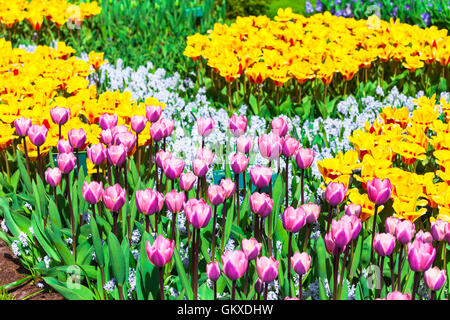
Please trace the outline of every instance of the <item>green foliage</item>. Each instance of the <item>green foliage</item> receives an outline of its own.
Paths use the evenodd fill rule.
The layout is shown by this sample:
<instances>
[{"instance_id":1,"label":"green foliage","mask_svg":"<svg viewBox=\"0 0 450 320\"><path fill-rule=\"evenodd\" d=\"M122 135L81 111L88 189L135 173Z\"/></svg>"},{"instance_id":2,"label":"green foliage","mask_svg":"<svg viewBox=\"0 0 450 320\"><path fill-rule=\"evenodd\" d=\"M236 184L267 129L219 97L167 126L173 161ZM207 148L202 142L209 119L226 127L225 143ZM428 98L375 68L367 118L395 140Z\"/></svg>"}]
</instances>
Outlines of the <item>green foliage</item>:
<instances>
[{"instance_id":1,"label":"green foliage","mask_svg":"<svg viewBox=\"0 0 450 320\"><path fill-rule=\"evenodd\" d=\"M233 19L239 16L248 16L253 15L257 16L266 14L269 7L267 1L263 0L226 0L226 17L229 19Z\"/></svg>"}]
</instances>

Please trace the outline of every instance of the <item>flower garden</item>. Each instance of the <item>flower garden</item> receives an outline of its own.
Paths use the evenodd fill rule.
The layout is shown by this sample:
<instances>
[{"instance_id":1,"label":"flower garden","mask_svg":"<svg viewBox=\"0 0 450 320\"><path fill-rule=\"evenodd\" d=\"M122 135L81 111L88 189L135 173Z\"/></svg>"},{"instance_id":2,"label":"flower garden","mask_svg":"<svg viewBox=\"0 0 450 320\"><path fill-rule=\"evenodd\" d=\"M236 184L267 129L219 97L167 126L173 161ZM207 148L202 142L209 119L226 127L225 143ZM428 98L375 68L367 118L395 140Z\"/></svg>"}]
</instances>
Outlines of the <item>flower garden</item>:
<instances>
[{"instance_id":1,"label":"flower garden","mask_svg":"<svg viewBox=\"0 0 450 320\"><path fill-rule=\"evenodd\" d=\"M314 8L308 0L303 14L281 7L274 19L264 15L225 19L225 1L116 1L17 0L0 2L0 237L26 272L18 282L0 283L0 299L7 299L9 291L28 281L42 292L55 292L71 300L447 300L450 288L450 90L450 37L448 33L449 9L446 3L416 5L406 19L405 8L395 1L381 8L381 13L369 15L358 1L316 1ZM153 36L147 32L141 14L157 25Z\"/></svg>"}]
</instances>

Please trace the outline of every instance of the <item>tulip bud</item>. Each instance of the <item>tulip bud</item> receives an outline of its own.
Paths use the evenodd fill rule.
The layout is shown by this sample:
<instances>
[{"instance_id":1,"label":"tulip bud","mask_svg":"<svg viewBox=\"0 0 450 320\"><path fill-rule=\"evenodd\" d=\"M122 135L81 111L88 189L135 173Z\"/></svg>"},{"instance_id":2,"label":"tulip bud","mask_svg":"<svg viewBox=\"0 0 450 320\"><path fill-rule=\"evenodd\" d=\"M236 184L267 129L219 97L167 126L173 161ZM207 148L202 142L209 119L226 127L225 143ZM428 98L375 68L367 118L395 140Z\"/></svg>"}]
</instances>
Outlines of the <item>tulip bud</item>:
<instances>
[{"instance_id":1,"label":"tulip bud","mask_svg":"<svg viewBox=\"0 0 450 320\"><path fill-rule=\"evenodd\" d=\"M58 140L57 147L58 152L61 153L68 153L73 152L73 149L68 140L64 140L60 139L62 140Z\"/></svg>"},{"instance_id":2,"label":"tulip bud","mask_svg":"<svg viewBox=\"0 0 450 320\"><path fill-rule=\"evenodd\" d=\"M102 164L106 159L106 150L103 144L99 143L97 144L90 146L92 147L87 147L87 155L89 159L94 165L98 166Z\"/></svg>"},{"instance_id":3,"label":"tulip bud","mask_svg":"<svg viewBox=\"0 0 450 320\"><path fill-rule=\"evenodd\" d=\"M215 121L211 118L205 118L201 117L197 119L197 127L198 131L201 136L206 137L211 133L214 127L215 123Z\"/></svg>"},{"instance_id":4,"label":"tulip bud","mask_svg":"<svg viewBox=\"0 0 450 320\"><path fill-rule=\"evenodd\" d=\"M243 251L239 250L230 251L226 250L222 256L222 266L224 274L231 280L234 281L242 277L247 269L248 265L248 261Z\"/></svg>"},{"instance_id":5,"label":"tulip bud","mask_svg":"<svg viewBox=\"0 0 450 320\"><path fill-rule=\"evenodd\" d=\"M235 114L233 114L230 119L229 122L229 127L230 131L234 136L238 137L242 135L246 132L247 128L247 119L246 117L242 115L238 116Z\"/></svg>"},{"instance_id":6,"label":"tulip bud","mask_svg":"<svg viewBox=\"0 0 450 320\"><path fill-rule=\"evenodd\" d=\"M185 173L181 173L180 178L180 188L185 191L187 191L191 190L197 178L192 172L187 172Z\"/></svg>"},{"instance_id":7,"label":"tulip bud","mask_svg":"<svg viewBox=\"0 0 450 320\"><path fill-rule=\"evenodd\" d=\"M85 143L87 138L86 136L86 132L81 128L77 129L70 129L68 133L68 136L69 142L73 148L78 149L82 149Z\"/></svg>"},{"instance_id":8,"label":"tulip bud","mask_svg":"<svg viewBox=\"0 0 450 320\"><path fill-rule=\"evenodd\" d=\"M155 156L156 161L156 165L160 168L163 168L163 163L168 159L172 157L172 155L170 151L165 151L162 149L158 151Z\"/></svg>"},{"instance_id":9,"label":"tulip bud","mask_svg":"<svg viewBox=\"0 0 450 320\"><path fill-rule=\"evenodd\" d=\"M184 168L185 165L183 160L175 157L174 156L165 160L163 163L163 170L165 175L168 179L173 180L177 179L181 174L183 172Z\"/></svg>"},{"instance_id":10,"label":"tulip bud","mask_svg":"<svg viewBox=\"0 0 450 320\"><path fill-rule=\"evenodd\" d=\"M24 117L20 117L20 118L14 120L14 126L16 130L17 135L21 137L23 137L27 136L29 128L32 126L32 120Z\"/></svg>"},{"instance_id":11,"label":"tulip bud","mask_svg":"<svg viewBox=\"0 0 450 320\"><path fill-rule=\"evenodd\" d=\"M256 258L261 252L262 247L262 243L258 243L258 241L254 238L250 238L252 239L243 239L241 243L241 247L243 251L246 256L248 261L250 261Z\"/></svg>"},{"instance_id":12,"label":"tulip bud","mask_svg":"<svg viewBox=\"0 0 450 320\"><path fill-rule=\"evenodd\" d=\"M351 237L352 240L356 240L362 228L362 224L361 220L357 217L355 216L351 216L345 215L340 219L343 223L347 223L350 224L352 229L351 234L352 234Z\"/></svg>"},{"instance_id":13,"label":"tulip bud","mask_svg":"<svg viewBox=\"0 0 450 320\"><path fill-rule=\"evenodd\" d=\"M294 254L290 259L291 259L291 263L295 272L300 275L304 275L305 274L309 271L311 263L311 257L309 254L305 252L301 253L297 251Z\"/></svg>"},{"instance_id":14,"label":"tulip bud","mask_svg":"<svg viewBox=\"0 0 450 320\"><path fill-rule=\"evenodd\" d=\"M278 135L278 136L283 137L287 134L289 128L288 125L287 121L280 117L276 118L274 118L271 123L272 132L273 132Z\"/></svg>"},{"instance_id":15,"label":"tulip bud","mask_svg":"<svg viewBox=\"0 0 450 320\"><path fill-rule=\"evenodd\" d=\"M118 117L117 114L110 115L106 113L103 114L103 115L99 117L99 126L104 130L111 129L116 126L117 126L118 121Z\"/></svg>"},{"instance_id":16,"label":"tulip bud","mask_svg":"<svg viewBox=\"0 0 450 320\"><path fill-rule=\"evenodd\" d=\"M408 293L402 294L402 293L398 291L393 291L395 292L388 293L385 299L383 300L411 300L411 298L409 294Z\"/></svg>"},{"instance_id":17,"label":"tulip bud","mask_svg":"<svg viewBox=\"0 0 450 320\"><path fill-rule=\"evenodd\" d=\"M408 220L403 220L398 223L395 230L395 234L398 242L399 241L402 245L404 245L412 240L415 230L415 225Z\"/></svg>"},{"instance_id":18,"label":"tulip bud","mask_svg":"<svg viewBox=\"0 0 450 320\"><path fill-rule=\"evenodd\" d=\"M407 252L407 259L412 270L416 272L422 272L428 270L432 264L435 258L436 254L436 250L431 243L425 243L419 240L416 240L408 245Z\"/></svg>"},{"instance_id":19,"label":"tulip bud","mask_svg":"<svg viewBox=\"0 0 450 320\"><path fill-rule=\"evenodd\" d=\"M265 134L261 136L260 137L258 141L258 145L261 155L265 158L270 160L274 160L278 158L280 155L282 151L282 143L281 139L277 134L271 133L269 134Z\"/></svg>"},{"instance_id":20,"label":"tulip bud","mask_svg":"<svg viewBox=\"0 0 450 320\"><path fill-rule=\"evenodd\" d=\"M255 291L256 293L261 294L263 292L264 288L264 283L260 280L262 279L258 278L257 279L255 283Z\"/></svg>"},{"instance_id":21,"label":"tulip bud","mask_svg":"<svg viewBox=\"0 0 450 320\"><path fill-rule=\"evenodd\" d=\"M208 263L206 267L206 271L208 278L209 279L214 282L215 282L219 279L220 275L220 267L218 262L212 262L212 261Z\"/></svg>"},{"instance_id":22,"label":"tulip bud","mask_svg":"<svg viewBox=\"0 0 450 320\"><path fill-rule=\"evenodd\" d=\"M295 154L299 146L299 141L296 139L289 136L286 136L282 141L282 152L285 157L290 157Z\"/></svg>"},{"instance_id":23,"label":"tulip bud","mask_svg":"<svg viewBox=\"0 0 450 320\"><path fill-rule=\"evenodd\" d=\"M51 109L50 110L50 114L53 122L58 125L63 125L69 120L70 114L69 110L63 107L55 107Z\"/></svg>"},{"instance_id":24,"label":"tulip bud","mask_svg":"<svg viewBox=\"0 0 450 320\"><path fill-rule=\"evenodd\" d=\"M392 234L388 233L379 233L374 236L373 245L373 247L376 253L381 256L390 256L392 253L395 246L395 238Z\"/></svg>"},{"instance_id":25,"label":"tulip bud","mask_svg":"<svg viewBox=\"0 0 450 320\"><path fill-rule=\"evenodd\" d=\"M161 118L160 120L164 127L164 137L167 137L171 135L173 131L175 123L175 122L176 121L165 118Z\"/></svg>"},{"instance_id":26,"label":"tulip bud","mask_svg":"<svg viewBox=\"0 0 450 320\"><path fill-rule=\"evenodd\" d=\"M237 151L242 153L247 154L252 150L253 146L253 142L251 137L249 137L242 135L237 140Z\"/></svg>"},{"instance_id":27,"label":"tulip bud","mask_svg":"<svg viewBox=\"0 0 450 320\"><path fill-rule=\"evenodd\" d=\"M102 182L98 183L99 182L94 181L90 183L84 181L82 189L82 193L84 200L91 204L95 204L97 203L101 200L103 193L103 186Z\"/></svg>"},{"instance_id":28,"label":"tulip bud","mask_svg":"<svg viewBox=\"0 0 450 320\"><path fill-rule=\"evenodd\" d=\"M362 209L361 205L357 204L349 203L351 204L346 205L345 208L345 214L351 216L355 216L359 218L360 218L361 213Z\"/></svg>"},{"instance_id":29,"label":"tulip bud","mask_svg":"<svg viewBox=\"0 0 450 320\"><path fill-rule=\"evenodd\" d=\"M254 192L250 197L250 205L252 212L258 214L261 218L265 218L267 216L271 213L272 213L273 203L273 199L270 198L267 194L263 193Z\"/></svg>"},{"instance_id":30,"label":"tulip bud","mask_svg":"<svg viewBox=\"0 0 450 320\"><path fill-rule=\"evenodd\" d=\"M165 137L166 129L166 128L162 122L161 121L157 121L152 124L150 128L150 133L152 140L156 141L157 142L161 140Z\"/></svg>"},{"instance_id":31,"label":"tulip bud","mask_svg":"<svg viewBox=\"0 0 450 320\"><path fill-rule=\"evenodd\" d=\"M207 226L211 217L212 211L210 206L202 199L198 200L194 198L190 198L185 205L184 211L189 223L195 228L198 229L203 228Z\"/></svg>"},{"instance_id":32,"label":"tulip bud","mask_svg":"<svg viewBox=\"0 0 450 320\"><path fill-rule=\"evenodd\" d=\"M185 193L183 192L178 192L174 190L169 191L165 196L165 202L168 210L173 213L175 214L180 212L183 210L185 199Z\"/></svg>"},{"instance_id":33,"label":"tulip bud","mask_svg":"<svg viewBox=\"0 0 450 320\"><path fill-rule=\"evenodd\" d=\"M62 173L67 174L71 172L74 168L75 166L76 158L73 153L61 153L57 155L57 162L58 166Z\"/></svg>"},{"instance_id":34,"label":"tulip bud","mask_svg":"<svg viewBox=\"0 0 450 320\"><path fill-rule=\"evenodd\" d=\"M225 190L219 185L210 185L208 188L208 198L212 205L217 206L225 201Z\"/></svg>"},{"instance_id":35,"label":"tulip bud","mask_svg":"<svg viewBox=\"0 0 450 320\"><path fill-rule=\"evenodd\" d=\"M202 160L209 166L211 165L214 159L215 155L212 151L206 148L203 148L199 150L196 155L196 159L198 159Z\"/></svg>"},{"instance_id":36,"label":"tulip bud","mask_svg":"<svg viewBox=\"0 0 450 320\"><path fill-rule=\"evenodd\" d=\"M234 194L235 188L235 183L229 178L225 178L227 179L222 179L220 182L220 186L224 189L225 193L225 199L229 199Z\"/></svg>"},{"instance_id":37,"label":"tulip bud","mask_svg":"<svg viewBox=\"0 0 450 320\"><path fill-rule=\"evenodd\" d=\"M312 224L313 223L317 220L320 214L321 210L321 206L313 203L306 203L301 206L302 209L304 210L305 214L306 223Z\"/></svg>"},{"instance_id":38,"label":"tulip bud","mask_svg":"<svg viewBox=\"0 0 450 320\"><path fill-rule=\"evenodd\" d=\"M138 134L142 132L145 128L147 121L146 117L144 115L138 116L139 115L135 115L130 119L132 129Z\"/></svg>"},{"instance_id":39,"label":"tulip bud","mask_svg":"<svg viewBox=\"0 0 450 320\"><path fill-rule=\"evenodd\" d=\"M127 154L125 147L122 144L118 145L112 145L106 148L106 155L109 163L112 165L119 167L124 163L126 158Z\"/></svg>"},{"instance_id":40,"label":"tulip bud","mask_svg":"<svg viewBox=\"0 0 450 320\"><path fill-rule=\"evenodd\" d=\"M135 198L137 210L141 213L145 215L153 215L154 213L159 211L158 208L159 207L158 202L158 197L157 192L151 189L148 188L144 190L137 190L135 194Z\"/></svg>"},{"instance_id":41,"label":"tulip bud","mask_svg":"<svg viewBox=\"0 0 450 320\"><path fill-rule=\"evenodd\" d=\"M234 173L237 174L244 172L248 165L249 161L249 160L244 154L240 153L234 153L231 158L230 161L230 166Z\"/></svg>"},{"instance_id":42,"label":"tulip bud","mask_svg":"<svg viewBox=\"0 0 450 320\"><path fill-rule=\"evenodd\" d=\"M161 106L160 106L148 105L150 106L146 106L146 117L149 122L154 123L160 119L162 113L162 109Z\"/></svg>"},{"instance_id":43,"label":"tulip bud","mask_svg":"<svg viewBox=\"0 0 450 320\"><path fill-rule=\"evenodd\" d=\"M173 254L175 243L173 240L171 241L165 238L161 235L159 235L152 246L148 240L146 246L146 250L147 256L151 263L157 267L162 267L166 265L171 259Z\"/></svg>"},{"instance_id":44,"label":"tulip bud","mask_svg":"<svg viewBox=\"0 0 450 320\"><path fill-rule=\"evenodd\" d=\"M102 130L100 134L100 140L104 145L108 145L108 146L112 144L113 142L113 137L111 129L106 129L108 130Z\"/></svg>"},{"instance_id":45,"label":"tulip bud","mask_svg":"<svg viewBox=\"0 0 450 320\"><path fill-rule=\"evenodd\" d=\"M253 184L256 188L261 189L262 189L268 186L268 185L271 181L272 177L272 169L268 167L258 166L256 166L251 169L250 170L250 176Z\"/></svg>"},{"instance_id":46,"label":"tulip bud","mask_svg":"<svg viewBox=\"0 0 450 320\"><path fill-rule=\"evenodd\" d=\"M192 162L192 167L194 174L198 177L203 177L207 174L208 170L208 164L204 161L200 159L194 159L193 164Z\"/></svg>"},{"instance_id":47,"label":"tulip bud","mask_svg":"<svg viewBox=\"0 0 450 320\"><path fill-rule=\"evenodd\" d=\"M440 219L438 219L436 220L431 222L431 233L435 241L441 241L445 239L446 233L446 228L448 228L447 226L449 223Z\"/></svg>"},{"instance_id":48,"label":"tulip bud","mask_svg":"<svg viewBox=\"0 0 450 320\"><path fill-rule=\"evenodd\" d=\"M35 124L36 125L33 125L29 128L27 133L31 143L37 147L39 147L43 145L47 137L48 130L47 129L45 125L40 126Z\"/></svg>"},{"instance_id":49,"label":"tulip bud","mask_svg":"<svg viewBox=\"0 0 450 320\"><path fill-rule=\"evenodd\" d=\"M306 223L306 217L305 219L306 214L304 210L300 207L300 208L295 209L291 206L287 208L286 208L283 213L281 219L282 217L282 221L284 229L289 232L295 233L299 231Z\"/></svg>"},{"instance_id":50,"label":"tulip bud","mask_svg":"<svg viewBox=\"0 0 450 320\"><path fill-rule=\"evenodd\" d=\"M108 186L104 191L103 196L103 204L104 202L106 208L111 211L114 212L119 212L125 202L125 190L118 184L116 184L112 186Z\"/></svg>"},{"instance_id":51,"label":"tulip bud","mask_svg":"<svg viewBox=\"0 0 450 320\"><path fill-rule=\"evenodd\" d=\"M344 251L345 247L341 247L337 245L336 244L335 240L332 234L332 232L330 232L325 235L324 239L327 252L332 255L338 255L342 253Z\"/></svg>"},{"instance_id":52,"label":"tulip bud","mask_svg":"<svg viewBox=\"0 0 450 320\"><path fill-rule=\"evenodd\" d=\"M415 239L419 240L423 242L431 243L432 245L433 241L433 238L431 234L432 233L426 232L422 231L424 230L420 230L416 233L415 238Z\"/></svg>"},{"instance_id":53,"label":"tulip bud","mask_svg":"<svg viewBox=\"0 0 450 320\"><path fill-rule=\"evenodd\" d=\"M381 205L383 204L390 199L392 190L392 186L389 179L382 180L378 178L375 178L367 182L367 191L370 202L371 201L377 205Z\"/></svg>"},{"instance_id":54,"label":"tulip bud","mask_svg":"<svg viewBox=\"0 0 450 320\"><path fill-rule=\"evenodd\" d=\"M340 219L342 220L336 221L337 220L332 220L331 229L332 230L330 230L336 246L343 248L349 243L352 238L352 224L345 220Z\"/></svg>"},{"instance_id":55,"label":"tulip bud","mask_svg":"<svg viewBox=\"0 0 450 320\"><path fill-rule=\"evenodd\" d=\"M264 256L256 259L256 266L258 275L261 280L266 283L269 283L276 279L278 275L279 261L276 260L272 257L269 258Z\"/></svg>"},{"instance_id":56,"label":"tulip bud","mask_svg":"<svg viewBox=\"0 0 450 320\"><path fill-rule=\"evenodd\" d=\"M295 160L298 167L303 170L309 168L312 164L314 160L315 153L314 150L306 148L299 147L296 152L295 155Z\"/></svg>"},{"instance_id":57,"label":"tulip bud","mask_svg":"<svg viewBox=\"0 0 450 320\"><path fill-rule=\"evenodd\" d=\"M441 270L437 267L436 266L432 268L431 268L424 272L424 276L425 282L428 288L433 291L437 291L440 290L445 283L446 281L446 270Z\"/></svg>"},{"instance_id":58,"label":"tulip bud","mask_svg":"<svg viewBox=\"0 0 450 320\"><path fill-rule=\"evenodd\" d=\"M335 207L341 203L342 203L346 196L347 190L347 189L343 183L340 183L330 182L327 186L325 194L326 197L326 201L333 207Z\"/></svg>"},{"instance_id":59,"label":"tulip bud","mask_svg":"<svg viewBox=\"0 0 450 320\"><path fill-rule=\"evenodd\" d=\"M62 175L61 170L57 167L53 168L48 168L45 172L45 181L50 185L53 187L55 187L61 183Z\"/></svg>"},{"instance_id":60,"label":"tulip bud","mask_svg":"<svg viewBox=\"0 0 450 320\"><path fill-rule=\"evenodd\" d=\"M397 225L400 221L401 220L395 217L391 216L385 219L385 231L393 235L396 235L396 227Z\"/></svg>"}]
</instances>

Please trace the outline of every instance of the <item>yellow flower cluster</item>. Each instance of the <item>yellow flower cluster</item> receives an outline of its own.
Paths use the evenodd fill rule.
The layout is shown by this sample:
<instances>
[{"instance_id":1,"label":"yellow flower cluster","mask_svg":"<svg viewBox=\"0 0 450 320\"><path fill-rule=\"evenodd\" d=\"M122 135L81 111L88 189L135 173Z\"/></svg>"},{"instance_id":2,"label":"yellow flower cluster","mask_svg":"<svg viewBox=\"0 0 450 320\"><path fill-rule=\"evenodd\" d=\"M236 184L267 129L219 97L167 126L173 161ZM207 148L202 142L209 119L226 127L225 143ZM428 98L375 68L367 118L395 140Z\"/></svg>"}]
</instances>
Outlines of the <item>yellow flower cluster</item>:
<instances>
[{"instance_id":1,"label":"yellow flower cluster","mask_svg":"<svg viewBox=\"0 0 450 320\"><path fill-rule=\"evenodd\" d=\"M87 132L87 144L98 143L101 129L97 124L100 116L106 113L118 115L119 124L129 125L131 116L145 114L146 105L164 105L153 98L146 99L145 103L138 103L132 99L130 92L109 91L99 94L95 85L89 83L88 75L104 63L103 54L91 52L89 56L89 61L85 62L71 55L75 50L58 41L56 48L52 48L45 46L38 46L32 54L22 49L12 48L10 42L0 39L0 151L8 147L15 138L13 123L15 119L22 116L32 119L33 124L44 124L49 129L47 138L44 145L40 148L42 154L48 153L50 147L56 146L60 129L53 122L50 115L50 109L56 106L63 107L70 109L70 119L62 128L62 139L68 139L68 130L82 128ZM143 145L150 140L149 130L145 130L140 135L139 144ZM30 158L37 158L37 149L27 140L27 147ZM23 150L23 145L18 145L19 149Z\"/></svg>"},{"instance_id":2,"label":"yellow flower cluster","mask_svg":"<svg viewBox=\"0 0 450 320\"><path fill-rule=\"evenodd\" d=\"M60 27L68 21L81 24L86 19L99 14L101 10L96 1L87 3L80 3L79 5L75 5L65 0L33 0L29 1L25 0L0 0L0 23L10 30L15 24L20 23L25 20L31 25L34 30L38 31L42 26L44 19L54 22L56 26Z\"/></svg>"},{"instance_id":3,"label":"yellow flower cluster","mask_svg":"<svg viewBox=\"0 0 450 320\"><path fill-rule=\"evenodd\" d=\"M229 26L216 23L207 35L196 34L188 37L184 54L195 60L203 57L208 65L228 82L235 80L244 72L251 83L261 83L266 79L272 79L276 85L281 86L291 78L302 84L311 79L319 79L326 84L330 84L335 73L340 73L345 80L350 80L361 68L370 68L375 61L385 62L394 61L411 71L421 68L426 64L437 62L444 67L450 63L450 38L447 34L447 30L439 30L435 27L424 29L417 26L392 21L388 22L372 17L367 20L358 20L334 16L327 12L307 17L293 13L290 8L285 10L280 8L274 22L266 16L239 17Z\"/></svg>"},{"instance_id":4,"label":"yellow flower cluster","mask_svg":"<svg viewBox=\"0 0 450 320\"><path fill-rule=\"evenodd\" d=\"M393 186L393 204L394 216L414 222L418 218L428 212L431 219L436 218L431 216L431 212L438 211L437 218L450 222L450 122L444 122L445 116L440 114L434 95L432 98L422 97L413 101L419 107L413 111L411 115L407 108L385 107L380 114L381 122L377 120L372 124L366 123L365 128L361 130L355 130L349 138L355 149L348 151L344 154L340 153L336 158L327 159L318 162L318 168L326 183L333 181L345 182L348 187L350 177L360 182L364 190L368 181L376 177L382 179L388 178ZM357 188L351 188L349 192L349 201L362 206L362 221L366 220L373 215L373 204L369 200L367 194L360 194ZM440 104L444 113L448 114L449 103L442 98Z\"/></svg>"}]
</instances>

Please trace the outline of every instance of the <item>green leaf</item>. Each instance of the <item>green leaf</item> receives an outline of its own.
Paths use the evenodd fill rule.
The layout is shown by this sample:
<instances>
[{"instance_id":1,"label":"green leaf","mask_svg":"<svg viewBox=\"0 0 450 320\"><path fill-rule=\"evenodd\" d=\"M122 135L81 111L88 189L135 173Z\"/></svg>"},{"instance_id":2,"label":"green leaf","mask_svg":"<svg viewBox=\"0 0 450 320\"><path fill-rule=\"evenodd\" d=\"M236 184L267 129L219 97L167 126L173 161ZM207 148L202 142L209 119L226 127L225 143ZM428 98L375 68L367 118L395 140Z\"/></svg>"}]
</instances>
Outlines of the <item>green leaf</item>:
<instances>
[{"instance_id":1,"label":"green leaf","mask_svg":"<svg viewBox=\"0 0 450 320\"><path fill-rule=\"evenodd\" d=\"M182 263L178 250L174 250L173 257L174 258L178 276L180 277L183 287L186 291L186 295L188 299L189 300L193 300L193 294L192 290L191 285L188 280L188 278L186 274L185 269Z\"/></svg>"},{"instance_id":2,"label":"green leaf","mask_svg":"<svg viewBox=\"0 0 450 320\"><path fill-rule=\"evenodd\" d=\"M70 300L93 300L94 296L92 292L86 287L80 284L75 284L69 285L59 281L52 277L43 277L44 281L67 299Z\"/></svg>"},{"instance_id":3,"label":"green leaf","mask_svg":"<svg viewBox=\"0 0 450 320\"><path fill-rule=\"evenodd\" d=\"M107 244L108 242L109 256L110 262L109 264L112 270L113 275L117 282L119 284L123 286L125 283L127 270L125 269L126 265L125 262L125 258L121 249L119 242L114 234L110 232L108 235Z\"/></svg>"},{"instance_id":4,"label":"green leaf","mask_svg":"<svg viewBox=\"0 0 450 320\"><path fill-rule=\"evenodd\" d=\"M103 267L105 264L105 259L103 253L103 246L100 237L97 225L95 219L90 219L89 223L92 236L92 239L95 252L96 260L98 264L98 265Z\"/></svg>"}]
</instances>

